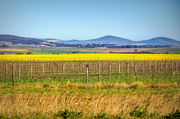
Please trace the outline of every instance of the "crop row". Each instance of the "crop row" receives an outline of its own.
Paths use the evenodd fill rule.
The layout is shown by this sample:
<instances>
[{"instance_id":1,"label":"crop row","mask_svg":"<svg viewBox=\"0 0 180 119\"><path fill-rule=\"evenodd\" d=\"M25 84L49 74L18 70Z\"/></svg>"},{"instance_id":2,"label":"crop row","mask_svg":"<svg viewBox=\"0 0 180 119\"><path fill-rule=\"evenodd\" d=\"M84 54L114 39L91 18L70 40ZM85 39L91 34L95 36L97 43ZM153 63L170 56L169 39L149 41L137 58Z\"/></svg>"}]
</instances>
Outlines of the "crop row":
<instances>
[{"instance_id":1,"label":"crop row","mask_svg":"<svg viewBox=\"0 0 180 119\"><path fill-rule=\"evenodd\" d=\"M61 54L57 55L53 54L46 55L42 54L31 54L27 55L0 55L0 61L22 62L23 61L29 62L40 61L115 61L113 60L118 61L143 61L160 60L180 60L180 55L178 54Z\"/></svg>"},{"instance_id":2,"label":"crop row","mask_svg":"<svg viewBox=\"0 0 180 119\"><path fill-rule=\"evenodd\" d=\"M75 83L87 83L104 82L108 83L109 82L115 82L124 83L122 82L130 83L135 81L139 81L150 84L154 85L156 83L170 83L175 82L180 83L178 79L180 79L180 61L174 61L168 60L170 61L60 61L52 62L54 61L38 62L0 62L0 68L1 66L0 73L1 81L13 81L13 83L20 82L28 80L39 80L43 79L51 81L61 82L63 84L69 81Z\"/></svg>"}]
</instances>

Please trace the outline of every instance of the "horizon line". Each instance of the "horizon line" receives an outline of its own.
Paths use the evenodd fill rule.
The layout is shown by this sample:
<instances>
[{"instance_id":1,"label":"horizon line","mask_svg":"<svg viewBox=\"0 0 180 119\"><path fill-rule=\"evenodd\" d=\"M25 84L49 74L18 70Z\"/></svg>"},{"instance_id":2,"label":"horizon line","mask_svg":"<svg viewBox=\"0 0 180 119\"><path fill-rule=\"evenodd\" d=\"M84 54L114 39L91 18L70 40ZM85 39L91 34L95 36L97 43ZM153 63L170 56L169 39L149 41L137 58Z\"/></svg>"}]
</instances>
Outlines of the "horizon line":
<instances>
[{"instance_id":1,"label":"horizon line","mask_svg":"<svg viewBox=\"0 0 180 119\"><path fill-rule=\"evenodd\" d=\"M85 40L81 40L75 39L65 40L54 38L47 38L49 37L45 38L39 38L24 36L15 35L9 34L0 34L1 35L7 35L19 37L28 38L39 39L40 40L47 39L51 39L65 41L75 40L82 41L92 40L104 37L107 37L108 36L121 38L133 41L145 41L143 40L133 40L126 38L118 36L112 35L106 35L99 37ZM146 40L150 40L156 38L168 38L173 40L180 41L180 40L178 40L168 37L162 36L158 36L156 37L152 37L148 39L144 39Z\"/></svg>"}]
</instances>

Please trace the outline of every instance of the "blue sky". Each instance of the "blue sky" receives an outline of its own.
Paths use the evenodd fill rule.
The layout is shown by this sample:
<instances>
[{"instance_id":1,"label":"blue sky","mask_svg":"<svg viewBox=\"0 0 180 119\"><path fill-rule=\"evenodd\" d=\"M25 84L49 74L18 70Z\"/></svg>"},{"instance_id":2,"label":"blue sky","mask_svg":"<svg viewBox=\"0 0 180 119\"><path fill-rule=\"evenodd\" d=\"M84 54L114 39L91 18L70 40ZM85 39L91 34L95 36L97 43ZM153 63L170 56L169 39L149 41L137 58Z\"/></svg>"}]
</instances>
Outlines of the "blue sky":
<instances>
[{"instance_id":1,"label":"blue sky","mask_svg":"<svg viewBox=\"0 0 180 119\"><path fill-rule=\"evenodd\" d=\"M64 40L78 39L79 40L86 40L96 38L107 35L112 35L121 37L136 41L142 40L146 40L152 38L161 36L166 37L172 38L180 41L180 0L0 0L0 34L9 34L27 37L42 38L54 38Z\"/></svg>"}]
</instances>

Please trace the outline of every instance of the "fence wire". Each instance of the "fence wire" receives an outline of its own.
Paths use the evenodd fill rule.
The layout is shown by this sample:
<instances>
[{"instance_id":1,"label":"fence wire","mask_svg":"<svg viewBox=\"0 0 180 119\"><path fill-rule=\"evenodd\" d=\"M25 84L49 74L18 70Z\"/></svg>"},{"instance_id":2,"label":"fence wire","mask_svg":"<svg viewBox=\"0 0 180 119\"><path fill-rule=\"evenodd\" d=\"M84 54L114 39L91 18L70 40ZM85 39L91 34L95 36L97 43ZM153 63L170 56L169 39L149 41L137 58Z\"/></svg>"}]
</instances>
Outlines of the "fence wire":
<instances>
[{"instance_id":1,"label":"fence wire","mask_svg":"<svg viewBox=\"0 0 180 119\"><path fill-rule=\"evenodd\" d=\"M180 61L163 60L153 61L119 61L115 60L117 61L49 61L39 62L35 61L27 62L1 62L0 65L0 75L1 81L4 80L12 80L16 81L27 80L35 80L40 79L51 80L55 80L60 82L64 84L68 81L72 82L73 83L87 83L104 82L108 83L109 82L118 82L120 83L125 82L129 83L133 81L140 81L146 83L158 83L175 82L179 81L180 77Z\"/></svg>"}]
</instances>

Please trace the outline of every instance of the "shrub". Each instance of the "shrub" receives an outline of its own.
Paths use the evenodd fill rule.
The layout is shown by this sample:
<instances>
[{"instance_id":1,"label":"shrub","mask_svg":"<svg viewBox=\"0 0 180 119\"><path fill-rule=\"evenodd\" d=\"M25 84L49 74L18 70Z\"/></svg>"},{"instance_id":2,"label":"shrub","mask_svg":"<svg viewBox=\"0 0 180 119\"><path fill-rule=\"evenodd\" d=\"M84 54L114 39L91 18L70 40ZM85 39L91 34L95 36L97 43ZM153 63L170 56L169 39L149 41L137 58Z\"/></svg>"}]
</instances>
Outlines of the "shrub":
<instances>
[{"instance_id":1,"label":"shrub","mask_svg":"<svg viewBox=\"0 0 180 119\"><path fill-rule=\"evenodd\" d=\"M137 106L134 108L135 109L130 112L130 116L141 117L145 117L147 114L147 108L143 109L142 108L142 107Z\"/></svg>"},{"instance_id":2,"label":"shrub","mask_svg":"<svg viewBox=\"0 0 180 119\"><path fill-rule=\"evenodd\" d=\"M73 112L66 109L64 110L66 111L58 111L57 115L56 113L55 116L56 117L61 117L65 119L69 118L74 119L76 119L82 116L82 113L80 112Z\"/></svg>"},{"instance_id":3,"label":"shrub","mask_svg":"<svg viewBox=\"0 0 180 119\"><path fill-rule=\"evenodd\" d=\"M179 119L180 117L180 111L177 109L174 113L174 109L173 107L173 111L167 116L162 117L165 119Z\"/></svg>"}]
</instances>

